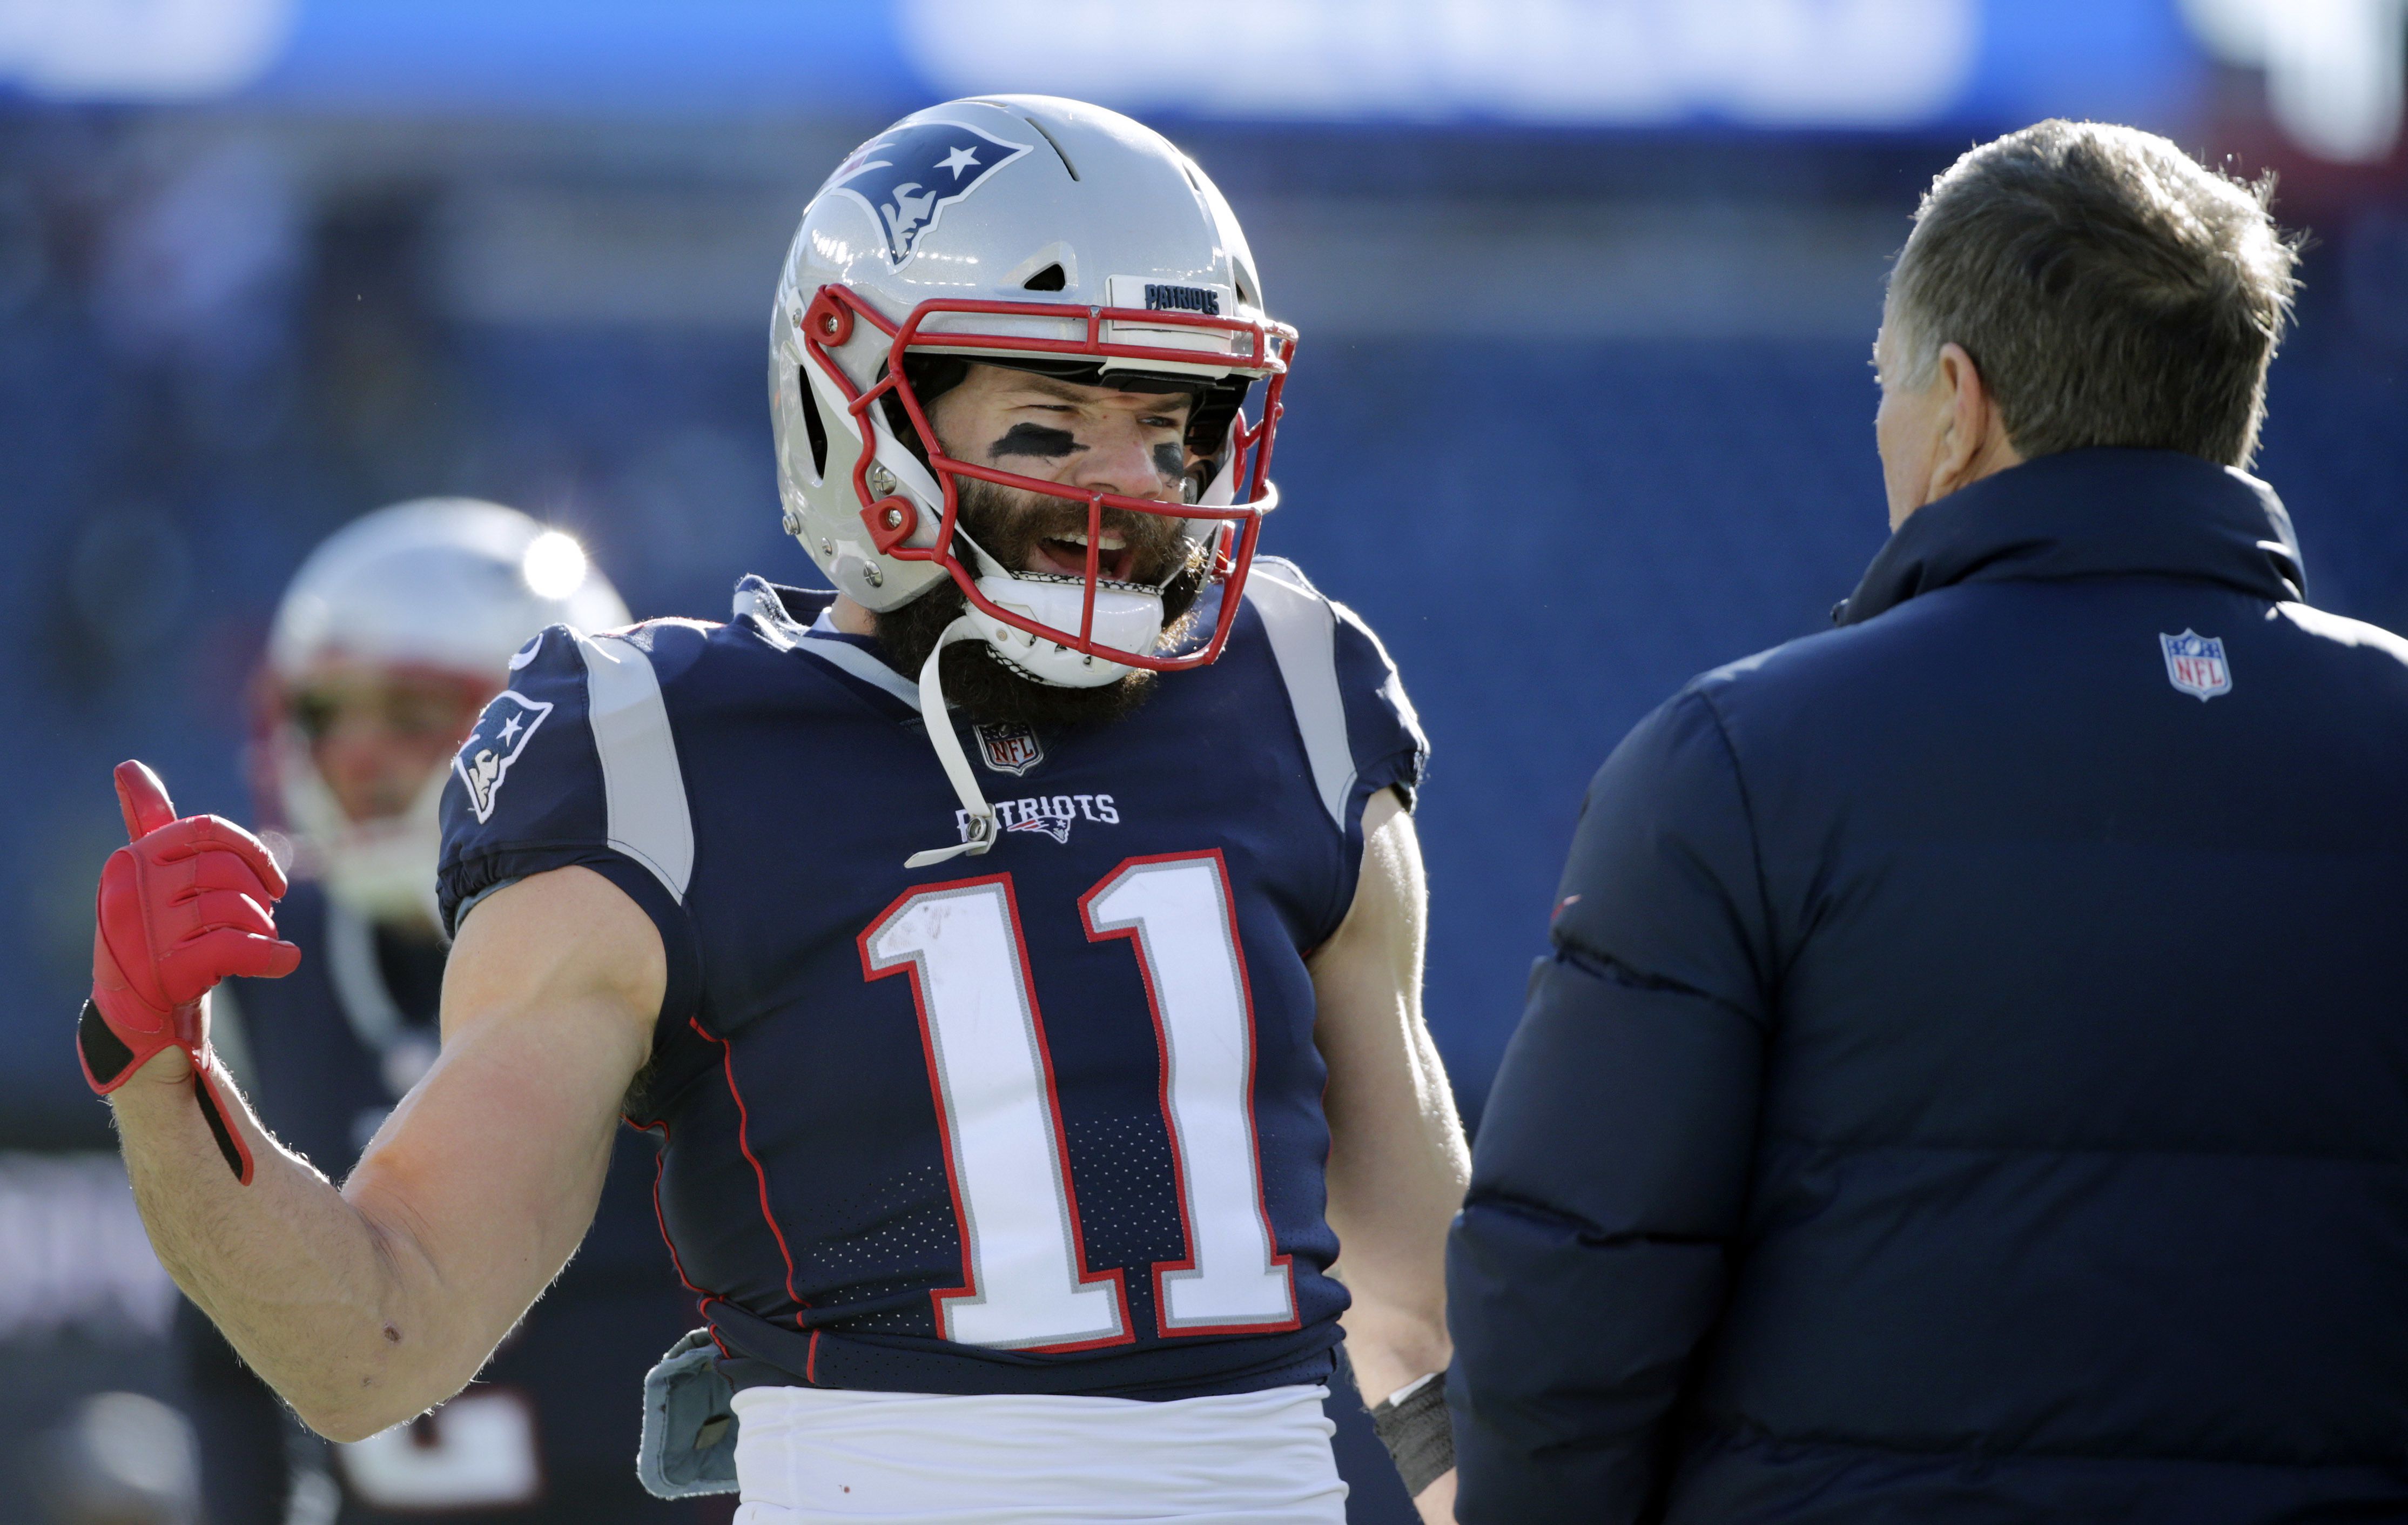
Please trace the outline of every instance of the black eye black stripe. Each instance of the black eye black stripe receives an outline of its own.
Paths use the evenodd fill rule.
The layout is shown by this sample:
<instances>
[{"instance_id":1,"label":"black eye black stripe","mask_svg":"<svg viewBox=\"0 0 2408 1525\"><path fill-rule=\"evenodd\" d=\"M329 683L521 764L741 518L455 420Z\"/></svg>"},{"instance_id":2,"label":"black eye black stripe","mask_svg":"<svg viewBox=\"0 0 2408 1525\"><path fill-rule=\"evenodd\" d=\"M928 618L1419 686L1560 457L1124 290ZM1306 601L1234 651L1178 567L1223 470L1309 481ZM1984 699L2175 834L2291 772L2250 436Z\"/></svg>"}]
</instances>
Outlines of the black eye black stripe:
<instances>
[{"instance_id":1,"label":"black eye black stripe","mask_svg":"<svg viewBox=\"0 0 2408 1525\"><path fill-rule=\"evenodd\" d=\"M1013 455L1051 460L1063 459L1082 448L1070 432L1023 422L1015 424L989 448L990 460L997 460Z\"/></svg>"}]
</instances>

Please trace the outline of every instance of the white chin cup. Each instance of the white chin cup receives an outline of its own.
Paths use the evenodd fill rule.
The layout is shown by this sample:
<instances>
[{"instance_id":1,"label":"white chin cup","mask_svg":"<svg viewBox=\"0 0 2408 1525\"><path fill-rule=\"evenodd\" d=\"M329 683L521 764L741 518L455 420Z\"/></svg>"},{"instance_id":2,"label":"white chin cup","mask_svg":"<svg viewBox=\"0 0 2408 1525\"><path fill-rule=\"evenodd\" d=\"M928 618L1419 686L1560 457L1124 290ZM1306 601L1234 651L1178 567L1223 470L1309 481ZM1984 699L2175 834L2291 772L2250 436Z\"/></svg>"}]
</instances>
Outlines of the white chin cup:
<instances>
[{"instance_id":1,"label":"white chin cup","mask_svg":"<svg viewBox=\"0 0 2408 1525\"><path fill-rule=\"evenodd\" d=\"M1131 670L1128 665L1081 653L971 610L968 614L993 650L1035 681L1059 686L1082 688L1106 685ZM1048 582L991 572L975 580L979 592L989 601L1019 617L1060 630L1076 632L1081 626L1085 589L1082 582ZM1091 636L1096 643L1131 653L1151 654L1159 641L1164 625L1162 598L1157 592L1106 586L1096 590Z\"/></svg>"},{"instance_id":2,"label":"white chin cup","mask_svg":"<svg viewBox=\"0 0 2408 1525\"><path fill-rule=\"evenodd\" d=\"M439 921L435 873L440 851L440 804L450 768L435 770L405 812L364 822L349 819L296 738L280 770L280 795L303 860L332 899L369 921Z\"/></svg>"}]
</instances>

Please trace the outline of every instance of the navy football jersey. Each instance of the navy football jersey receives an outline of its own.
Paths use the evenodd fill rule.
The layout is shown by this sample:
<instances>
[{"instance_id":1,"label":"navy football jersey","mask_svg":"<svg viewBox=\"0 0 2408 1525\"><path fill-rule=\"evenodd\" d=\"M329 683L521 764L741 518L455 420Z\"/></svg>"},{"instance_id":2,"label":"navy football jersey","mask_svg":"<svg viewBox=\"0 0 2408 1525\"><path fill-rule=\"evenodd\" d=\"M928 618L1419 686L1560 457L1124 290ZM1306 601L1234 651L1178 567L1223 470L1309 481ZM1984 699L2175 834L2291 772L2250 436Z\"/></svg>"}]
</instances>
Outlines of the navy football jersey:
<instances>
[{"instance_id":1,"label":"navy football jersey","mask_svg":"<svg viewBox=\"0 0 2408 1525\"><path fill-rule=\"evenodd\" d=\"M1339 1249L1323 1216L1327 1140L1307 956L1336 930L1353 902L1369 795L1416 786L1426 748L1392 665L1370 631L1283 561L1258 561L1232 637L1216 665L1165 677L1126 719L1042 728L953 722L999 819L993 851L907 870L911 853L965 840L967 819L922 727L915 685L823 617L831 597L743 581L729 625L663 619L598 637L554 626L528 646L460 756L444 805L443 900L448 921L500 884L571 864L606 875L649 913L666 945L670 975L635 1122L663 1133L662 1221L738 1381L937 1393L1045 1392L1166 1399L1325 1379L1347 1294L1326 1273Z\"/></svg>"},{"instance_id":2,"label":"navy football jersey","mask_svg":"<svg viewBox=\"0 0 2408 1525\"><path fill-rule=\"evenodd\" d=\"M299 1428L197 1309L179 1308L178 1331L201 1445L203 1481L210 1518L230 1525L286 1519L294 1488L334 1491L340 1525L430 1518L532 1524L608 1519L697 1520L695 1508L655 1502L636 1482L633 1462L641 1416L635 1392L648 1365L691 1324L692 1304L661 1244L651 1198L656 1151L650 1137L626 1131L616 1149L593 1232L561 1278L504 1344L477 1383L432 1416L358 1446L330 1448ZM219 1034L263 1123L337 1180L348 1173L386 1114L434 1059L443 949L376 928L301 882L277 908L279 931L304 950L300 968L281 980L230 980L218 998Z\"/></svg>"}]
</instances>

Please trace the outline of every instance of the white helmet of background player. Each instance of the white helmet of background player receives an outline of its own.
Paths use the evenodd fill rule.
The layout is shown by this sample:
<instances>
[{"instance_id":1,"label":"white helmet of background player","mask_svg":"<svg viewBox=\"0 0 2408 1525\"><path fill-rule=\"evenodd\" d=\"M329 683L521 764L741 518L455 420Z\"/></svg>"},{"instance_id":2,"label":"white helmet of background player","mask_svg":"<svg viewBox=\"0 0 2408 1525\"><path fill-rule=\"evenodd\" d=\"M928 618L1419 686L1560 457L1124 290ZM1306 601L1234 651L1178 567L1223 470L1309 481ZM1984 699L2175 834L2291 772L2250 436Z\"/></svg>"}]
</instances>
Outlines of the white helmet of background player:
<instances>
[{"instance_id":1,"label":"white helmet of background player","mask_svg":"<svg viewBox=\"0 0 2408 1525\"><path fill-rule=\"evenodd\" d=\"M788 256L773 315L769 372L784 524L841 592L875 612L900 608L948 578L962 590L977 635L1028 679L1069 686L1098 686L1138 666L1168 671L1214 660L1226 638L1264 513L1275 500L1266 472L1295 330L1264 316L1259 278L1242 232L1219 191L1183 152L1149 128L1108 109L1052 96L992 96L951 102L906 117L850 155L809 204ZM1212 461L1211 481L1192 483L1187 507L1079 490L945 455L902 365L906 355L970 357L1098 383L1129 377L1195 385L1189 448ZM1181 516L1195 554L1169 576L1188 575L1207 556L1224 586L1220 618L1209 639L1177 656L1161 654L1161 590L1100 578L1095 550L1104 509ZM1002 566L955 529L959 477L1088 504L1090 559L1083 579L1046 578ZM1268 381L1258 426L1247 427L1240 407L1254 381Z\"/></svg>"},{"instance_id":2,"label":"white helmet of background player","mask_svg":"<svg viewBox=\"0 0 2408 1525\"><path fill-rule=\"evenodd\" d=\"M265 683L265 784L291 832L301 870L321 879L330 897L365 917L389 919L430 914L439 843L439 804L450 756L485 702L504 686L509 658L533 634L555 622L592 631L629 624L626 606L573 540L507 506L466 498L428 498L385 507L353 522L319 545L296 573L278 610L270 636ZM431 737L429 774L400 809L362 821L346 811L314 755L325 694L344 683L405 681L439 711L417 723L455 727L448 738Z\"/></svg>"}]
</instances>

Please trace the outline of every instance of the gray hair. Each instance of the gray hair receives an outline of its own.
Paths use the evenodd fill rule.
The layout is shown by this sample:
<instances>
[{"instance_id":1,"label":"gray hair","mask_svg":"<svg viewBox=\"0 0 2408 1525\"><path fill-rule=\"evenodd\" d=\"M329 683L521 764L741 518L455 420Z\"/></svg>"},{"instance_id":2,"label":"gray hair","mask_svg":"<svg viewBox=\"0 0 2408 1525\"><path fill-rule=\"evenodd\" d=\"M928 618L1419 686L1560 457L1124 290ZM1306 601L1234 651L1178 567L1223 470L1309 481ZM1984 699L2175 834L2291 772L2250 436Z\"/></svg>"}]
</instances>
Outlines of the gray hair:
<instances>
[{"instance_id":1,"label":"gray hair","mask_svg":"<svg viewBox=\"0 0 2408 1525\"><path fill-rule=\"evenodd\" d=\"M2230 467L2247 465L2257 446L2267 369L2291 310L2299 241L2279 232L2271 216L2272 176L2250 186L2200 165L2166 138L2126 126L2049 120L1973 149L1934 180L1891 275L1887 312L1899 384L1927 386L1943 343L1962 345L1998 402L2010 442L2026 458L2082 448L2110 446L2180 450Z\"/></svg>"}]
</instances>

